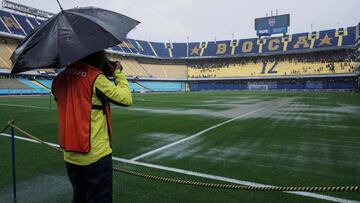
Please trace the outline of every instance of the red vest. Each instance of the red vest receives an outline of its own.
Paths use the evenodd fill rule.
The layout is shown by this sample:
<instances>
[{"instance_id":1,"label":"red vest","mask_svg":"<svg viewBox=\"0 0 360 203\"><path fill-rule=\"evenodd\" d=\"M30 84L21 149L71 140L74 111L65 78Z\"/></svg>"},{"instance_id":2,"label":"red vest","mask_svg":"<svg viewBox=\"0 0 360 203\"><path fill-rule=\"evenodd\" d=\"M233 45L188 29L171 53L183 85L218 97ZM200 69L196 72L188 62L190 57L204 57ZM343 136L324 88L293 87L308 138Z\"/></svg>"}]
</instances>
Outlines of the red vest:
<instances>
[{"instance_id":1,"label":"red vest","mask_svg":"<svg viewBox=\"0 0 360 203\"><path fill-rule=\"evenodd\" d=\"M92 109L101 110L106 114L107 119L109 139L111 145L112 137L112 122L109 102L104 98L98 98L103 101L101 106L92 105L93 85L98 75L103 74L102 71L89 65L82 63L75 63L68 67L54 79L52 89L54 95L57 102L58 112L58 119L60 135L59 140L60 147L66 151L73 152L87 153L90 151L91 127L91 113Z\"/></svg>"}]
</instances>

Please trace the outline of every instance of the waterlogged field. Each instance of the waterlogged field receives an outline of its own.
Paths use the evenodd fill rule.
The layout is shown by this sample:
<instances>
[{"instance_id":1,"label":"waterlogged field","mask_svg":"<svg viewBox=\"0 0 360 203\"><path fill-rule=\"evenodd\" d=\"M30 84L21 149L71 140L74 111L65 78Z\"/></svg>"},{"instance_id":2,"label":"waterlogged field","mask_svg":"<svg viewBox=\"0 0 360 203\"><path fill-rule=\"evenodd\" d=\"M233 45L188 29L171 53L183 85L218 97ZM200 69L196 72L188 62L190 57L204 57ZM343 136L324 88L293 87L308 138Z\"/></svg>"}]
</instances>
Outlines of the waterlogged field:
<instances>
[{"instance_id":1,"label":"waterlogged field","mask_svg":"<svg viewBox=\"0 0 360 203\"><path fill-rule=\"evenodd\" d=\"M280 186L360 186L360 94L342 93L219 92L213 93L152 94L134 94L134 106L127 108L112 106L114 138L113 145L114 166L147 174L179 179L215 183L254 185L258 184ZM319 202L330 201L345 202L349 200L360 201L360 193L296 193L242 191L206 188L178 185L148 180L120 173L114 172L114 202ZM19 202L71 202L72 189L67 177L61 153L29 141L16 139L17 194ZM41 97L0 97L0 128L6 125L8 120L13 119L18 126L48 142L57 143L57 121L54 101L48 96ZM0 138L0 202L12 202L11 145L7 130ZM19 131L15 133L19 136L24 136Z\"/></svg>"}]
</instances>

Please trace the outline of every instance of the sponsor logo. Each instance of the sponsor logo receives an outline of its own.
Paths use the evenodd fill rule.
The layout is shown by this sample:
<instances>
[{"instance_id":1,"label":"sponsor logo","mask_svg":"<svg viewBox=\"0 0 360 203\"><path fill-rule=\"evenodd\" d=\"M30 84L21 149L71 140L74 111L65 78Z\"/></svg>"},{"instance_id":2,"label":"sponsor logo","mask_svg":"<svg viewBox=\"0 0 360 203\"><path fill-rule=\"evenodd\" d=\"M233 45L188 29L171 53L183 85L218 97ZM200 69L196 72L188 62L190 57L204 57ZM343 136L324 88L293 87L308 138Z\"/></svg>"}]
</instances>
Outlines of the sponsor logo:
<instances>
[{"instance_id":1,"label":"sponsor logo","mask_svg":"<svg viewBox=\"0 0 360 203\"><path fill-rule=\"evenodd\" d=\"M276 24L276 19L274 18L269 18L268 21L269 26L272 27Z\"/></svg>"},{"instance_id":2,"label":"sponsor logo","mask_svg":"<svg viewBox=\"0 0 360 203\"><path fill-rule=\"evenodd\" d=\"M270 31L266 29L267 30L259 30L258 33L261 34L269 34L270 32Z\"/></svg>"},{"instance_id":3,"label":"sponsor logo","mask_svg":"<svg viewBox=\"0 0 360 203\"><path fill-rule=\"evenodd\" d=\"M87 73L83 71L74 69L68 69L66 72L66 74L70 75L74 75L83 77L87 77Z\"/></svg>"}]
</instances>

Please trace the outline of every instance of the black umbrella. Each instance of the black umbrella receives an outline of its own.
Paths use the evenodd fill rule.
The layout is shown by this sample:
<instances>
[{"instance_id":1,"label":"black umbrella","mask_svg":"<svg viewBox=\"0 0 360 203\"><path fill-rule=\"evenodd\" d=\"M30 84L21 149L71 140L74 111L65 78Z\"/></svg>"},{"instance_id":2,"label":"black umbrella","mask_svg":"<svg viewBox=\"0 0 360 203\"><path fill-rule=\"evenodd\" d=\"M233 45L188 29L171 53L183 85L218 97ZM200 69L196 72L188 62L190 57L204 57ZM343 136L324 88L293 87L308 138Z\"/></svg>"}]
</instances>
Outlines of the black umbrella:
<instances>
[{"instance_id":1,"label":"black umbrella","mask_svg":"<svg viewBox=\"0 0 360 203\"><path fill-rule=\"evenodd\" d=\"M62 11L34 30L20 43L12 55L11 58L13 65L12 74L35 69L48 68L62 68L88 55L100 50L119 44L127 35L139 22L126 16L107 10L91 7L77 8Z\"/></svg>"}]
</instances>

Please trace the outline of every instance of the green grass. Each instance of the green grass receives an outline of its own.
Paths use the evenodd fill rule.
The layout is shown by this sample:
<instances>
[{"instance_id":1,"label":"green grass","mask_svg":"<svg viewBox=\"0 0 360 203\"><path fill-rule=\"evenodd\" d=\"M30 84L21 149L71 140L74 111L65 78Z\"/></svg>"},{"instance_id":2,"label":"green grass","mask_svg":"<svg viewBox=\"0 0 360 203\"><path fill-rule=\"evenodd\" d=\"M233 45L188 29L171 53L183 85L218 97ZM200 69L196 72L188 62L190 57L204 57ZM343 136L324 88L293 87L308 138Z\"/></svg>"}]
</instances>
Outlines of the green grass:
<instances>
[{"instance_id":1,"label":"green grass","mask_svg":"<svg viewBox=\"0 0 360 203\"><path fill-rule=\"evenodd\" d=\"M200 93L165 94L135 94L133 108L112 107L114 127L113 156L130 159L157 148L187 137L232 118L224 115L232 111L239 111L238 115L258 109L265 105L274 104L286 101L281 107L274 106L226 124L183 143L145 157L137 161L153 164L270 185L287 186L351 186L360 184L360 94L346 93L237 92L206 92ZM320 202L324 200L284 193L272 192L255 192L200 188L189 186L176 185L148 180L119 173L114 173L114 202ZM67 178L62 155L38 144L16 140L16 151L18 202L71 202L72 188ZM5 126L8 120L14 119L17 125L40 138L50 142L57 143L57 116L54 102L49 96L41 97L0 97L0 127ZM10 139L0 135L0 202L11 202L11 150ZM224 183L214 180L114 161L114 166L160 176L205 182ZM360 193L321 193L325 195L360 201ZM155 110L174 110L171 114ZM241 108L235 109L238 104ZM38 108L24 106L34 106Z\"/></svg>"}]
</instances>

